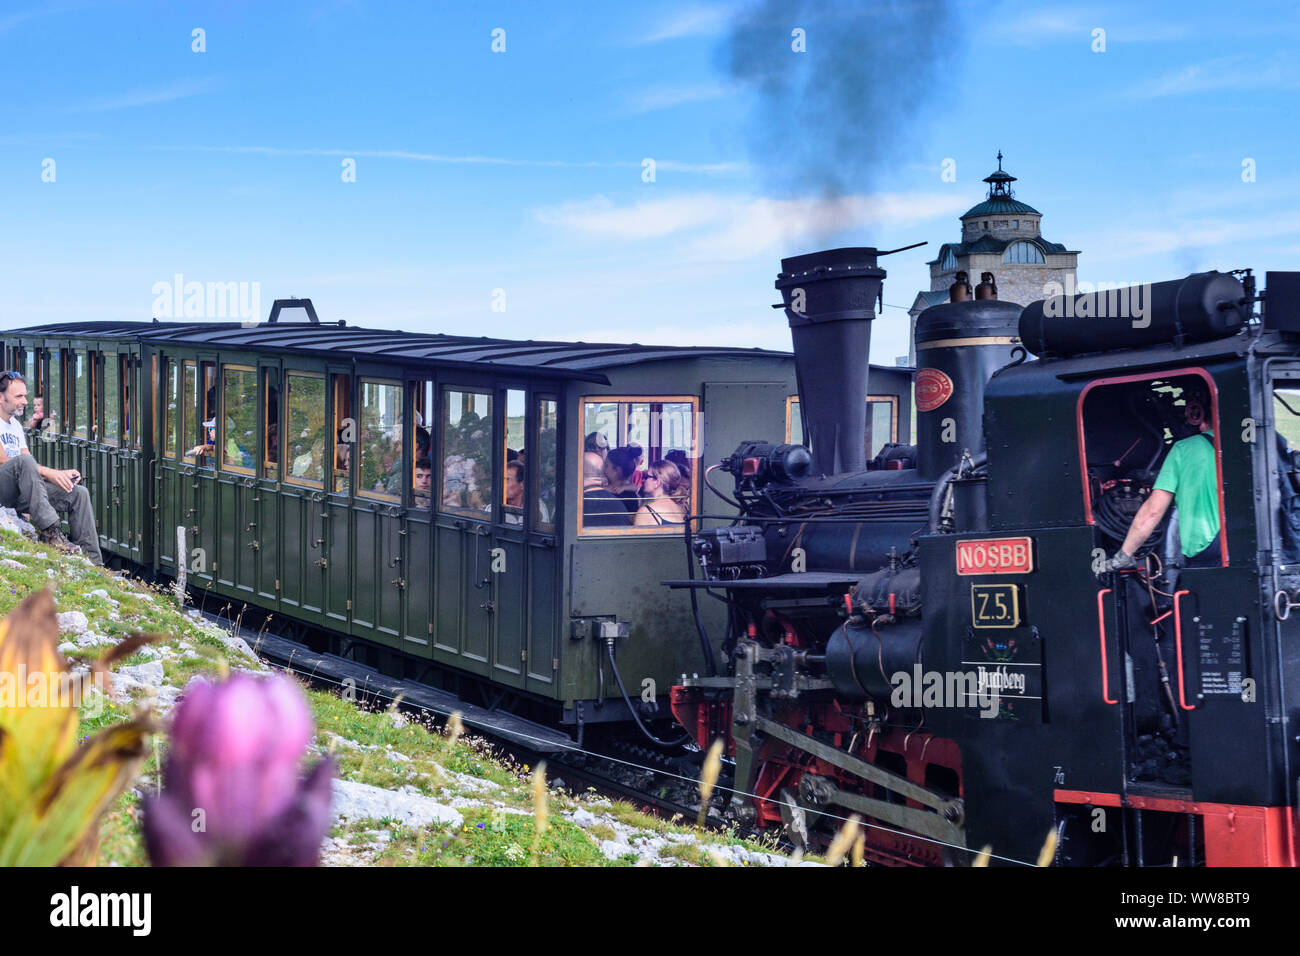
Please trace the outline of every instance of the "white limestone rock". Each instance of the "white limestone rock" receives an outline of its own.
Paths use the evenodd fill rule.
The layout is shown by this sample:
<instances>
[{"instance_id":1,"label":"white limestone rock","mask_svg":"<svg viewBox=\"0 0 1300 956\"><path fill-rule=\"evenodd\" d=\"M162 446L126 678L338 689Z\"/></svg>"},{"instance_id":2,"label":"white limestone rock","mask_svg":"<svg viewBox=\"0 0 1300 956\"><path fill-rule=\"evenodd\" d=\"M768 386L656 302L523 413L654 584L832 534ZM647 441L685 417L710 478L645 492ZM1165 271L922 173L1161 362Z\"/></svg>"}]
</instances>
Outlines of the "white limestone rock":
<instances>
[{"instance_id":1,"label":"white limestone rock","mask_svg":"<svg viewBox=\"0 0 1300 956\"><path fill-rule=\"evenodd\" d=\"M463 826L463 816L456 810L425 796L407 792L394 792L359 782L335 779L332 783L334 820L352 820L389 818L406 826L421 827L436 824L449 824L455 827Z\"/></svg>"}]
</instances>

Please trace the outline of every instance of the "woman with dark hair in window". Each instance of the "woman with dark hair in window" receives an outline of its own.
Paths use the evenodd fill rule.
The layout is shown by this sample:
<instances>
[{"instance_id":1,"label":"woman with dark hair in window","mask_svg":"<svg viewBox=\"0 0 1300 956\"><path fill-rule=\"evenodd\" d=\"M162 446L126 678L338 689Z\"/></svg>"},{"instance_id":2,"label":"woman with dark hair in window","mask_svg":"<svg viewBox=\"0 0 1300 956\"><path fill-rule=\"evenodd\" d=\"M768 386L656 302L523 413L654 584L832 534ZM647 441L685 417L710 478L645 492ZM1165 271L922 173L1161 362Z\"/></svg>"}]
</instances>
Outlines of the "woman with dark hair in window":
<instances>
[{"instance_id":1,"label":"woman with dark hair in window","mask_svg":"<svg viewBox=\"0 0 1300 956\"><path fill-rule=\"evenodd\" d=\"M603 466L603 473L607 490L614 496L621 499L629 513L636 513L640 504L640 494L634 476L640 453L639 449L631 446L622 446L609 450Z\"/></svg>"},{"instance_id":2,"label":"woman with dark hair in window","mask_svg":"<svg viewBox=\"0 0 1300 956\"><path fill-rule=\"evenodd\" d=\"M642 486L642 504L633 519L633 525L641 527L669 524L684 524L686 517L686 512L679 499L686 485L677 466L669 461L661 459L652 463L647 470Z\"/></svg>"}]
</instances>

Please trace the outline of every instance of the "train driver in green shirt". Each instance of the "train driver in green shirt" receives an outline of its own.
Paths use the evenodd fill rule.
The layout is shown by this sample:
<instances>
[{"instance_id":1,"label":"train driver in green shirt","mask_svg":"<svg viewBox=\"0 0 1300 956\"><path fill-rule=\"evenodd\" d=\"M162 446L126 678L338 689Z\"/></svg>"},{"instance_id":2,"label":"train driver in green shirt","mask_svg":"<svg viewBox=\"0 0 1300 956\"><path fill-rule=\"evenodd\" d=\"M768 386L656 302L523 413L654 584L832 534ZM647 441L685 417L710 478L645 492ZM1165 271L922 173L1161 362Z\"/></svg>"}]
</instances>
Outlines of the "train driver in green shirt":
<instances>
[{"instance_id":1,"label":"train driver in green shirt","mask_svg":"<svg viewBox=\"0 0 1300 956\"><path fill-rule=\"evenodd\" d=\"M1186 567L1211 567L1220 565L1222 530L1220 524L1216 451L1208 414L1211 404L1208 389L1202 380L1196 379L1183 387L1186 422L1199 428L1199 433L1176 442L1168 453L1150 495L1136 514L1121 548L1105 565L1107 572L1135 567L1134 554L1163 518L1170 504L1175 503L1178 509L1180 545Z\"/></svg>"}]
</instances>

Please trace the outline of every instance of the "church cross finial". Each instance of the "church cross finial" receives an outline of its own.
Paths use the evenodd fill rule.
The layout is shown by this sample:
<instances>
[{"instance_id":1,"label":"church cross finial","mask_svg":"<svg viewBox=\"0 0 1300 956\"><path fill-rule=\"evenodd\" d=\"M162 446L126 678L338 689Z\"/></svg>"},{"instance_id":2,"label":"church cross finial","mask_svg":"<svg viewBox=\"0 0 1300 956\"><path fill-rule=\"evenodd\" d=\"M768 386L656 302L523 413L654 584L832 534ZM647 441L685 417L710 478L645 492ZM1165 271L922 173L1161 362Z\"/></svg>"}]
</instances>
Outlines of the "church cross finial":
<instances>
[{"instance_id":1,"label":"church cross finial","mask_svg":"<svg viewBox=\"0 0 1300 956\"><path fill-rule=\"evenodd\" d=\"M997 154L998 166L998 170L1002 172L1002 163L1003 155L999 149Z\"/></svg>"}]
</instances>

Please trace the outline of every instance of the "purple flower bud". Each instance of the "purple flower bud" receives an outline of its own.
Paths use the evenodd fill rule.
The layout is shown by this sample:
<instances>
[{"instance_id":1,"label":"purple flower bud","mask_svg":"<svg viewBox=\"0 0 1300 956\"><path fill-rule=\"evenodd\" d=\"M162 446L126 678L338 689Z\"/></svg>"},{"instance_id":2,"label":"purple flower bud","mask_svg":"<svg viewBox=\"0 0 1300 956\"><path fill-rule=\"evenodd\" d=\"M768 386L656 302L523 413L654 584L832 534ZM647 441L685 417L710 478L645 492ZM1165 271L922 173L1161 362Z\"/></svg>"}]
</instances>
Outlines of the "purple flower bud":
<instances>
[{"instance_id":1,"label":"purple flower bud","mask_svg":"<svg viewBox=\"0 0 1300 956\"><path fill-rule=\"evenodd\" d=\"M303 696L293 681L279 675L261 679L241 673L218 685L195 679L187 688L174 716L170 749L164 770L164 794L146 801L144 827L147 847L155 865L314 865L330 816L331 761L321 761L305 781L299 775L300 762L313 735L313 721Z\"/></svg>"}]
</instances>

